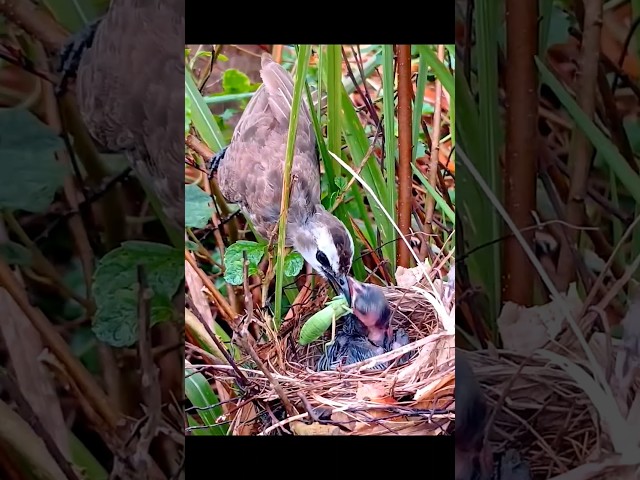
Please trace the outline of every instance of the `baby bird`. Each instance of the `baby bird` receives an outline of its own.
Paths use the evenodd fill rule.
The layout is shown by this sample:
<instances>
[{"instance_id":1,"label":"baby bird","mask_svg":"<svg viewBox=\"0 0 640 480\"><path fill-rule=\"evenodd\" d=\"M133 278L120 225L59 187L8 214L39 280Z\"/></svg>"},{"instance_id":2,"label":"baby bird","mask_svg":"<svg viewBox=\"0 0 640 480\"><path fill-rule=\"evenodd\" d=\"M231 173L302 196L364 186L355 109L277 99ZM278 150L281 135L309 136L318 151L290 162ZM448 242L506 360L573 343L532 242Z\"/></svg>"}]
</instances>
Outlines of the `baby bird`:
<instances>
[{"instance_id":1,"label":"baby bird","mask_svg":"<svg viewBox=\"0 0 640 480\"><path fill-rule=\"evenodd\" d=\"M346 316L341 329L334 341L327 349L320 359L316 367L317 371L335 370L339 367L359 362L382 354L408 344L410 340L403 328L393 332L390 322L391 318L391 309L382 289L376 285L360 283L349 277L349 285L353 303L352 308L354 313ZM383 370L389 366L389 362L381 362L372 367L373 370ZM410 354L406 354L399 361L399 365L407 361Z\"/></svg>"}]
</instances>

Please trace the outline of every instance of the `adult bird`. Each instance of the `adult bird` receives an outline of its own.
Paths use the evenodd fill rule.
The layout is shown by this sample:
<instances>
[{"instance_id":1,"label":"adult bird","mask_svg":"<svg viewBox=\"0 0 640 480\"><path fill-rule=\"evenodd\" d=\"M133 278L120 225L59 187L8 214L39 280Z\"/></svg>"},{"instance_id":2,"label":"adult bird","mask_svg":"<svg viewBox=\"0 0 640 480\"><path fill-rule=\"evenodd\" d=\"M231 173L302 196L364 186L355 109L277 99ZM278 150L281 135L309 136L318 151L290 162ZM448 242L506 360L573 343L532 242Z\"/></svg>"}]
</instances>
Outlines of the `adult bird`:
<instances>
[{"instance_id":1,"label":"adult bird","mask_svg":"<svg viewBox=\"0 0 640 480\"><path fill-rule=\"evenodd\" d=\"M291 114L294 84L290 74L267 54L262 54L261 75L263 83L253 95L234 131L230 144L213 158L210 165L212 175L216 173L220 190L227 202L239 204L259 235L269 240L277 238L278 224L281 212L282 188L289 122ZM324 208L320 201L320 166L314 130L308 105L303 99L299 115L291 174L292 178L285 244L299 252L315 271L327 280L338 294L342 293L350 304L350 293L347 279L353 261L353 239L344 224Z\"/></svg>"},{"instance_id":2,"label":"adult bird","mask_svg":"<svg viewBox=\"0 0 640 480\"><path fill-rule=\"evenodd\" d=\"M184 152L180 135L183 130L184 104L184 3L167 0L112 0L106 14L72 37L60 54L58 69L62 76L58 91L64 91L70 79L75 77L75 92L80 112L89 132L101 150L111 153L123 153L144 186L154 192L170 225L182 232L184 227Z\"/></svg>"},{"instance_id":3,"label":"adult bird","mask_svg":"<svg viewBox=\"0 0 640 480\"><path fill-rule=\"evenodd\" d=\"M382 289L375 285L358 282L350 277L349 282L352 293L352 307L353 313L346 316L340 331L334 340L321 357L316 367L316 371L336 370L340 367L359 362L382 354L408 344L410 339L403 329L399 329L394 332L390 322L392 315L391 309ZM389 362L381 362L372 367L373 370L383 370L389 366ZM405 363L410 355L406 354L400 358L399 364Z\"/></svg>"}]
</instances>

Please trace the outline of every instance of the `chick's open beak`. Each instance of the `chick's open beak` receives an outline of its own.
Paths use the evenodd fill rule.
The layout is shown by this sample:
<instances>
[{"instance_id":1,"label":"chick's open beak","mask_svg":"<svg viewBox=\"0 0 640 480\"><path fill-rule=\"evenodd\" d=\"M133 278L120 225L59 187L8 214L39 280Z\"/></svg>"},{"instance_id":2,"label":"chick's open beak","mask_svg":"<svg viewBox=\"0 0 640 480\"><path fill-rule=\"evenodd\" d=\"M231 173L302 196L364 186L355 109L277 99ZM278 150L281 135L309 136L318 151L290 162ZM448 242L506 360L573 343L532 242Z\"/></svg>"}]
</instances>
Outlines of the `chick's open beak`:
<instances>
[{"instance_id":1,"label":"chick's open beak","mask_svg":"<svg viewBox=\"0 0 640 480\"><path fill-rule=\"evenodd\" d=\"M326 277L337 294L342 294L345 298L349 306L351 306L351 295L350 284L347 275L336 276L331 274Z\"/></svg>"}]
</instances>

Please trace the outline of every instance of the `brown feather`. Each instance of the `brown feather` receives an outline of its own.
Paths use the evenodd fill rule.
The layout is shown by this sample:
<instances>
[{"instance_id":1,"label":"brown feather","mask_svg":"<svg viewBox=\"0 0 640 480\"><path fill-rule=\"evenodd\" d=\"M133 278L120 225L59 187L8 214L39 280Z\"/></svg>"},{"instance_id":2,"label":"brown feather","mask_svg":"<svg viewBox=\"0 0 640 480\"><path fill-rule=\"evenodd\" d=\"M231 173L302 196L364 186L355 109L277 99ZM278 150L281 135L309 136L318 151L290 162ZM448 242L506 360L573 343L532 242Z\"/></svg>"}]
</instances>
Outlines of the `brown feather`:
<instances>
[{"instance_id":1,"label":"brown feather","mask_svg":"<svg viewBox=\"0 0 640 480\"><path fill-rule=\"evenodd\" d=\"M251 99L234 132L231 143L220 164L217 177L221 192L229 202L240 204L260 235L268 239L277 227L282 196L282 184L293 89L293 82L286 70L267 56L263 56L261 75L264 82ZM291 233L289 226L305 224L320 203L320 181L318 163L315 146L315 136L307 104L303 101L299 117L292 170L293 178L287 229ZM286 244L290 246L294 243L288 233Z\"/></svg>"},{"instance_id":2,"label":"brown feather","mask_svg":"<svg viewBox=\"0 0 640 480\"><path fill-rule=\"evenodd\" d=\"M148 1L138 0L113 0L109 10L98 27L92 46L83 56L78 69L76 87L79 108L93 138L108 152L124 152L141 181L155 192L169 220L181 230L184 224L184 171L183 150L178 132L183 130L184 94L182 87L184 80L184 3L165 0Z\"/></svg>"}]
</instances>

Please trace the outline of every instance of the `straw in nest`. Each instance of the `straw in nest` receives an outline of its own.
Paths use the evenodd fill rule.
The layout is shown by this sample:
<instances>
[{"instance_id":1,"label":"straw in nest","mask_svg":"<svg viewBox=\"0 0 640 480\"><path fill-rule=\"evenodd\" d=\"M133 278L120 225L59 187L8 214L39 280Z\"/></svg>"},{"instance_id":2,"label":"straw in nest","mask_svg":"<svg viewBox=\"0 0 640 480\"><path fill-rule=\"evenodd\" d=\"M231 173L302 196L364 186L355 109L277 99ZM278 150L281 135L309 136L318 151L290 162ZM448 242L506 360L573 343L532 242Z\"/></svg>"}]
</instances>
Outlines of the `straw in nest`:
<instances>
[{"instance_id":1,"label":"straw in nest","mask_svg":"<svg viewBox=\"0 0 640 480\"><path fill-rule=\"evenodd\" d=\"M539 351L529 357L509 351L469 351L468 358L487 399L488 404L494 411L492 420L489 426L489 439L495 451L503 451L508 448L516 449L530 466L534 478L551 478L557 475L564 479L605 478L607 473L618 475L611 478L638 478L625 473L630 467L629 462L622 460L623 456L616 455L609 426L622 427L609 419L618 406L598 404L588 394L589 389L576 380L579 374L572 374L549 360L556 354ZM633 387L638 393L640 381ZM637 445L628 445L637 451Z\"/></svg>"},{"instance_id":2,"label":"straw in nest","mask_svg":"<svg viewBox=\"0 0 640 480\"><path fill-rule=\"evenodd\" d=\"M385 287L384 291L393 311L392 328L403 327L411 339L408 345L359 363L346 366L338 371L315 372L315 366L330 335L303 347L297 343L300 329L307 317L322 307L317 300L299 309L289 325L285 322L275 340L256 350L260 355L251 355L258 368L243 370L252 385L252 400L279 404L286 413L277 421L273 421L273 414L267 425L259 425L256 421L250 428L246 422L232 422L233 431L245 434L256 433L264 435L292 432L299 435L438 435L445 431L454 417L452 402L455 377L455 338L453 332L444 332L424 287L415 286L411 288ZM216 381L231 382L235 378L229 365L214 366ZM366 370L379 362L390 362L390 367L381 371ZM394 361L407 353L411 354L410 360L401 366L394 366ZM267 318L257 322L264 326L269 325Z\"/></svg>"}]
</instances>

